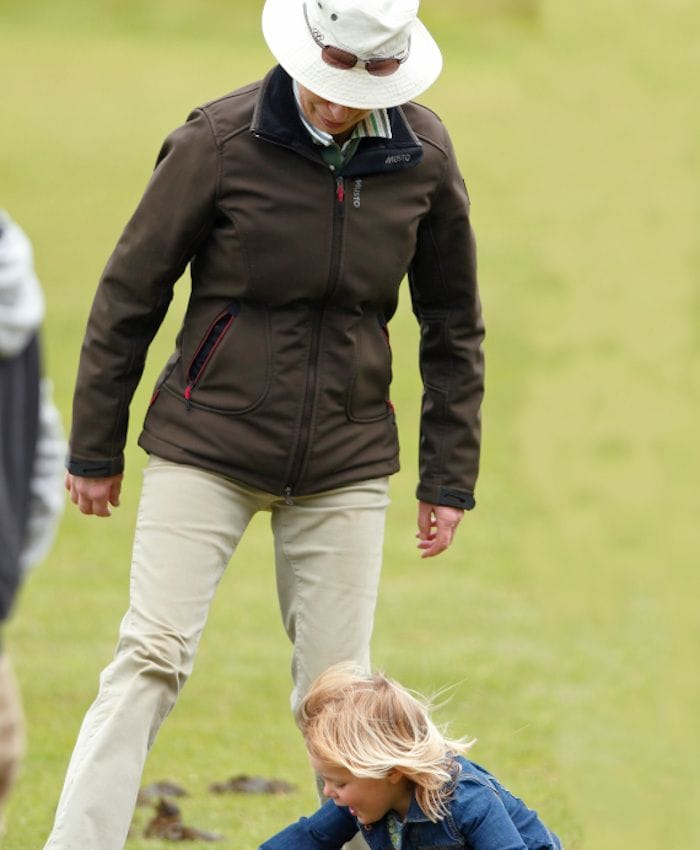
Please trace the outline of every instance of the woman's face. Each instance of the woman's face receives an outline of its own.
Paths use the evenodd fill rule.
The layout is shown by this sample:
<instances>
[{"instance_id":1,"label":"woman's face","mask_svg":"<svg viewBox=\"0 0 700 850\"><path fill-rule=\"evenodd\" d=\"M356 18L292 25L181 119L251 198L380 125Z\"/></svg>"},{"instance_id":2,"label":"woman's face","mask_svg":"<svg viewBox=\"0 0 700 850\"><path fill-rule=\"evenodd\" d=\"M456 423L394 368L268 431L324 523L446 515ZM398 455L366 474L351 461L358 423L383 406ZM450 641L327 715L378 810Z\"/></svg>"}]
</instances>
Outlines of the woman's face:
<instances>
[{"instance_id":1,"label":"woman's face","mask_svg":"<svg viewBox=\"0 0 700 850\"><path fill-rule=\"evenodd\" d=\"M352 108L336 104L317 95L299 84L299 97L302 109L307 120L317 128L332 135L339 142L345 141L356 124L370 114L372 110Z\"/></svg>"}]
</instances>

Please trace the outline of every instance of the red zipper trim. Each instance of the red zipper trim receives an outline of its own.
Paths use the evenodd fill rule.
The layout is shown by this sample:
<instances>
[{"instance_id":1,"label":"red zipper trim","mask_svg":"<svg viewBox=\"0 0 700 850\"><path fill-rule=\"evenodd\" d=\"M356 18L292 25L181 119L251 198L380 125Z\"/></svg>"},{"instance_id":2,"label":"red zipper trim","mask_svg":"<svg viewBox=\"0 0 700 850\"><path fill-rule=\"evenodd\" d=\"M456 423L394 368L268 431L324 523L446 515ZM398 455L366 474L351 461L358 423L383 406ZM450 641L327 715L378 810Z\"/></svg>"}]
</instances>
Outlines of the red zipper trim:
<instances>
[{"instance_id":1,"label":"red zipper trim","mask_svg":"<svg viewBox=\"0 0 700 850\"><path fill-rule=\"evenodd\" d=\"M205 371L214 353L223 339L238 314L237 312L233 313L228 309L218 315L215 320L211 323L206 333L203 337L190 362L187 373L189 381L184 391L184 397L187 411L191 409L191 399L192 391ZM205 359L200 365L196 375L193 379L189 379L191 369L203 348L207 343L216 325L227 316L229 317L225 324L222 326Z\"/></svg>"}]
</instances>

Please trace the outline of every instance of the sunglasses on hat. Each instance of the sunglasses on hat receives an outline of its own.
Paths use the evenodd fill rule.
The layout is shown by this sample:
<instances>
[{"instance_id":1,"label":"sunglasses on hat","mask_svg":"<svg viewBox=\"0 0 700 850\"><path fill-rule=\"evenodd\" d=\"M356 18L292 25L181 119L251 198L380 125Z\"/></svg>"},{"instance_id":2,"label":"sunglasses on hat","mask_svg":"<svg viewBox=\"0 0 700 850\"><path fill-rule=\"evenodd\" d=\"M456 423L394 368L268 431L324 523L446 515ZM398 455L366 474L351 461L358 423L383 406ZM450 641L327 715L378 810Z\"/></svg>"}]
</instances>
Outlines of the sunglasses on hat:
<instances>
[{"instance_id":1,"label":"sunglasses on hat","mask_svg":"<svg viewBox=\"0 0 700 850\"><path fill-rule=\"evenodd\" d=\"M363 64L366 72L373 76L383 77L393 75L402 63L407 60L410 50L410 39L404 56L400 57L372 58L363 61L353 53L332 45L326 45L320 33L310 24L305 2L303 6L306 23L310 34L315 42L321 49L321 55L324 62L330 66L338 69L349 70L353 68L359 63Z\"/></svg>"}]
</instances>

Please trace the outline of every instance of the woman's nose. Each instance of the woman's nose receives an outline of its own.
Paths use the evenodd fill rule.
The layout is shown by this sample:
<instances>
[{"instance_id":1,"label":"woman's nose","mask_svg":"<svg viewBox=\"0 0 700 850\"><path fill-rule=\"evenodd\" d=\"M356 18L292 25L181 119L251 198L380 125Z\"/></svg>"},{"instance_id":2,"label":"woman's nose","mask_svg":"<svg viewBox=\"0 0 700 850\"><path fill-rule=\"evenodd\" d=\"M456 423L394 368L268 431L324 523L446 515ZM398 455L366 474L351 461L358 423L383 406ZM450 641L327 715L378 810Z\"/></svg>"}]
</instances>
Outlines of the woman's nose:
<instances>
[{"instance_id":1,"label":"woman's nose","mask_svg":"<svg viewBox=\"0 0 700 850\"><path fill-rule=\"evenodd\" d=\"M334 120L340 122L347 119L351 111L348 107L328 101L328 108Z\"/></svg>"}]
</instances>

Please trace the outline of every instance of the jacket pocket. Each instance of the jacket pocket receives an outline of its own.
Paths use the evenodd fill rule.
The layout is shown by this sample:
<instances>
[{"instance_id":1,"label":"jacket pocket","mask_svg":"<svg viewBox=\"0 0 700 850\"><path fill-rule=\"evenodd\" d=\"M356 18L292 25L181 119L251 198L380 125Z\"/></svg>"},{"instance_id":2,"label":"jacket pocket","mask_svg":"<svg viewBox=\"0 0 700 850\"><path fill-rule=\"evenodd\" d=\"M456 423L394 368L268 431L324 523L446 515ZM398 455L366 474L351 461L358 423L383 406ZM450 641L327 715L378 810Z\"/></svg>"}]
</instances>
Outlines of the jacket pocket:
<instances>
[{"instance_id":1,"label":"jacket pocket","mask_svg":"<svg viewBox=\"0 0 700 850\"><path fill-rule=\"evenodd\" d=\"M393 414L394 409L389 397L389 389L392 378L392 356L387 322L381 314L369 318L358 325L354 354L354 370L347 397L346 410L349 419L356 422L373 422L387 417Z\"/></svg>"},{"instance_id":2,"label":"jacket pocket","mask_svg":"<svg viewBox=\"0 0 700 850\"><path fill-rule=\"evenodd\" d=\"M259 404L267 393L269 380L269 325L266 309L249 307L236 300L231 302L211 323L189 359L185 374L184 398L187 409L194 407L229 413L243 413L251 410Z\"/></svg>"}]
</instances>

